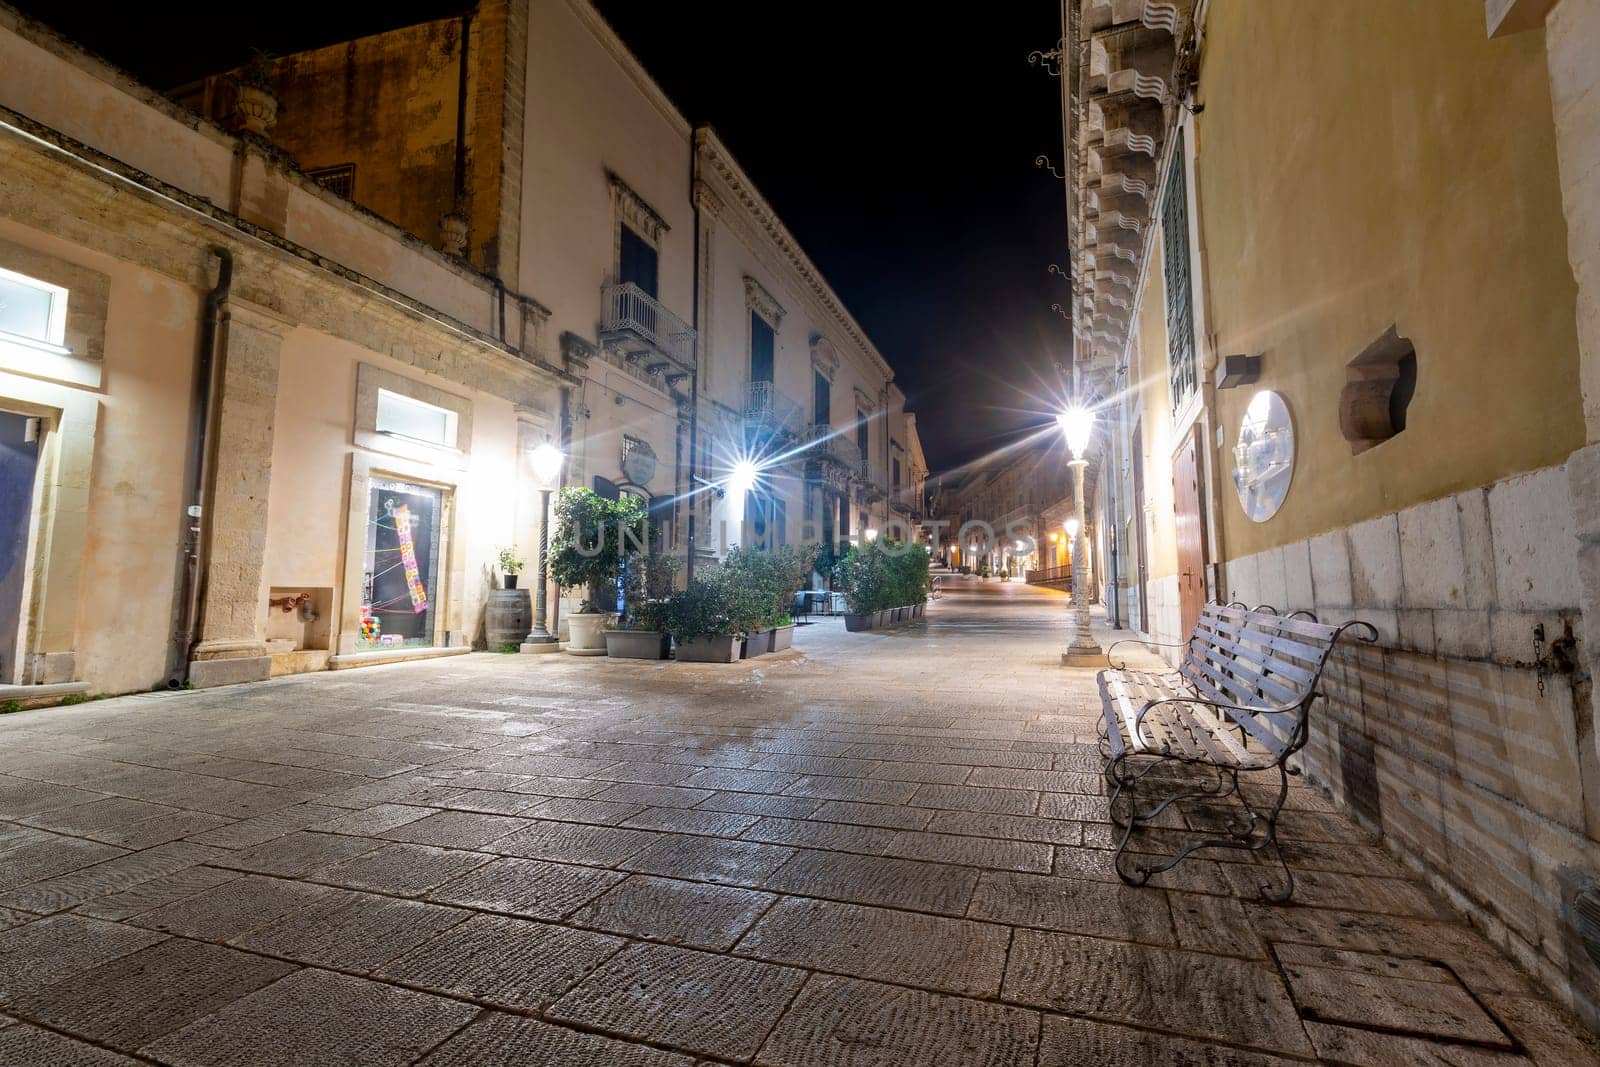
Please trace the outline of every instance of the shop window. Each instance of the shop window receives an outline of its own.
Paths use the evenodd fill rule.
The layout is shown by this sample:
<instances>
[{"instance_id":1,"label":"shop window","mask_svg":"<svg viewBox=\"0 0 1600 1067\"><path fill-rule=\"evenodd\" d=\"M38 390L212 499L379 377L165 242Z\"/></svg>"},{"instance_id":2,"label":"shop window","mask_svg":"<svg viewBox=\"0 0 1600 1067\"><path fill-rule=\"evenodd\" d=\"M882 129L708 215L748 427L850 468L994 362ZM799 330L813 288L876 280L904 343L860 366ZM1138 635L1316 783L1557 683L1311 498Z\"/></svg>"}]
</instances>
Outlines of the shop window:
<instances>
[{"instance_id":1,"label":"shop window","mask_svg":"<svg viewBox=\"0 0 1600 1067\"><path fill-rule=\"evenodd\" d=\"M1346 383L1339 398L1339 421L1342 435L1350 442L1353 454L1359 454L1406 430L1408 409L1415 393L1417 378L1417 356L1410 340L1398 335L1396 326L1392 325L1387 331L1346 365Z\"/></svg>"},{"instance_id":2,"label":"shop window","mask_svg":"<svg viewBox=\"0 0 1600 1067\"><path fill-rule=\"evenodd\" d=\"M65 335L68 291L64 288L18 273L0 268L0 337L61 348Z\"/></svg>"},{"instance_id":3,"label":"shop window","mask_svg":"<svg viewBox=\"0 0 1600 1067\"><path fill-rule=\"evenodd\" d=\"M455 447L457 436L457 417L455 412L384 388L379 388L377 397L376 428L379 433L389 434L444 447Z\"/></svg>"},{"instance_id":4,"label":"shop window","mask_svg":"<svg viewBox=\"0 0 1600 1067\"><path fill-rule=\"evenodd\" d=\"M438 555L443 492L437 488L375 478L370 482L364 566L362 613L359 647L366 650L394 647L429 647L435 642Z\"/></svg>"}]
</instances>

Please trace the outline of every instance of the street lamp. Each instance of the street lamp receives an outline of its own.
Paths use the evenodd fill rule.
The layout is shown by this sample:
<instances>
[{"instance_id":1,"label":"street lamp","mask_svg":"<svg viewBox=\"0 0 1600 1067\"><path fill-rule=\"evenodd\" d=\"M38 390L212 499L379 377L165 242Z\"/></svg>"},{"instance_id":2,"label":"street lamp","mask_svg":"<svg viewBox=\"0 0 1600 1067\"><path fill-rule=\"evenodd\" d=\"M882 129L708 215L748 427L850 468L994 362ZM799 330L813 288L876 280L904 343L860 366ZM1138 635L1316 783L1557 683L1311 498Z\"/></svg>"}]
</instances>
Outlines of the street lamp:
<instances>
[{"instance_id":1,"label":"street lamp","mask_svg":"<svg viewBox=\"0 0 1600 1067\"><path fill-rule=\"evenodd\" d=\"M1061 658L1063 665L1092 667L1109 666L1108 658L1092 636L1085 564L1087 551L1084 482L1087 461L1084 457L1092 438L1094 419L1093 411L1083 405L1076 405L1056 417L1072 457L1070 463L1074 477L1074 517L1065 524L1072 543L1071 566L1071 596L1075 610L1072 640Z\"/></svg>"},{"instance_id":2,"label":"street lamp","mask_svg":"<svg viewBox=\"0 0 1600 1067\"><path fill-rule=\"evenodd\" d=\"M521 650L531 652L554 652L559 650L558 638L546 628L547 610L547 574L548 566L550 497L559 479L565 456L558 448L547 440L530 451L528 459L540 494L540 526L535 597L536 601L532 628L524 640Z\"/></svg>"}]
</instances>

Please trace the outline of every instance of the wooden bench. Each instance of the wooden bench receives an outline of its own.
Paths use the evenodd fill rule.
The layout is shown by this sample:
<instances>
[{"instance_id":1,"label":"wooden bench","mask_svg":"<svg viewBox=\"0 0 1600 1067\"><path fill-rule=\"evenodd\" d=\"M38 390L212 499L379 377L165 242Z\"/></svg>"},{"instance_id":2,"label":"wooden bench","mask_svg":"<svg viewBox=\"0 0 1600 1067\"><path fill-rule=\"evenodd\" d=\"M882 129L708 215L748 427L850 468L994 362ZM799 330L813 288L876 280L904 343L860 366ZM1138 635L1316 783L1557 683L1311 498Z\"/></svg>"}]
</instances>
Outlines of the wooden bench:
<instances>
[{"instance_id":1,"label":"wooden bench","mask_svg":"<svg viewBox=\"0 0 1600 1067\"><path fill-rule=\"evenodd\" d=\"M1375 642L1378 633L1368 622L1322 625L1308 611L1282 616L1268 608L1208 604L1187 641L1178 646L1133 639L1115 642L1108 653L1125 644L1184 649L1178 669L1140 670L1119 663L1097 675L1103 708L1102 736L1113 821L1122 831L1114 863L1124 883L1140 885L1202 848L1271 849L1282 864L1276 838L1277 822L1288 792L1289 760L1307 741L1309 716L1329 654L1346 630L1355 630L1360 641ZM1193 842L1169 857L1129 863L1126 851L1135 831L1151 825L1168 807L1188 799L1217 800L1236 795L1243 808L1242 817L1226 830ZM1276 796L1267 804L1254 803L1240 788L1240 772L1276 772ZM1263 885L1262 895L1281 902L1293 895L1293 877L1284 863L1285 887L1275 892Z\"/></svg>"}]
</instances>

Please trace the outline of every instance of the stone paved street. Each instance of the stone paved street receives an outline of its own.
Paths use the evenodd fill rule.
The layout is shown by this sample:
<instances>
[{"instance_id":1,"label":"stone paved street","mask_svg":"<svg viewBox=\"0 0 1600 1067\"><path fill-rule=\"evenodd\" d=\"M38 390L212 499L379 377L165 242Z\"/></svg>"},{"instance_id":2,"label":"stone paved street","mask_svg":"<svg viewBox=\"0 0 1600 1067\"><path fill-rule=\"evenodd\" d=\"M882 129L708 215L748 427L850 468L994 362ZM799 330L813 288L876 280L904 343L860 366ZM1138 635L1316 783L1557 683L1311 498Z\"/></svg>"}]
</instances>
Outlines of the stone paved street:
<instances>
[{"instance_id":1,"label":"stone paved street","mask_svg":"<svg viewBox=\"0 0 1600 1067\"><path fill-rule=\"evenodd\" d=\"M1143 890L1116 881L1095 743L1098 704L1092 672L1060 669L1066 601L1050 591L958 579L921 625L849 635L833 619L800 630L795 652L726 667L489 654L189 693L133 697L5 717L0 733L0 1064L515 1064L1020 1065L1283 1062L1597 1063L1594 1051L1489 943L1307 787L1296 787L1282 831L1298 885L1292 906L1260 905L1254 890L1271 871L1227 858L1190 861Z\"/></svg>"}]
</instances>

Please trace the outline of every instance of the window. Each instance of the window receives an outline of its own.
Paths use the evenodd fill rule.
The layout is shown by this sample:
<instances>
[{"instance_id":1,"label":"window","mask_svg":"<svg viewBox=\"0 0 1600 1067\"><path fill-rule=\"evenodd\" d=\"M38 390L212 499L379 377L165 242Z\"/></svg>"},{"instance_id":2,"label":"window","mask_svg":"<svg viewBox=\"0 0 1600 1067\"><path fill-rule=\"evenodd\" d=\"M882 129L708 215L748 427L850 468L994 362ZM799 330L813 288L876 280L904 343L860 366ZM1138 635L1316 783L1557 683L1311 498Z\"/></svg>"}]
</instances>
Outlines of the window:
<instances>
[{"instance_id":1,"label":"window","mask_svg":"<svg viewBox=\"0 0 1600 1067\"><path fill-rule=\"evenodd\" d=\"M355 164L344 164L306 171L307 176L318 185L334 194L347 199L352 198Z\"/></svg>"},{"instance_id":2,"label":"window","mask_svg":"<svg viewBox=\"0 0 1600 1067\"><path fill-rule=\"evenodd\" d=\"M819 372L814 372L814 424L819 425L831 425L831 384L828 378Z\"/></svg>"},{"instance_id":3,"label":"window","mask_svg":"<svg viewBox=\"0 0 1600 1067\"><path fill-rule=\"evenodd\" d=\"M774 379L774 362L775 336L772 326L755 311L750 311L750 381L771 383Z\"/></svg>"},{"instance_id":4,"label":"window","mask_svg":"<svg viewBox=\"0 0 1600 1067\"><path fill-rule=\"evenodd\" d=\"M901 463L899 458L894 458L892 464L892 482L894 490L899 490L902 481L901 470Z\"/></svg>"},{"instance_id":5,"label":"window","mask_svg":"<svg viewBox=\"0 0 1600 1067\"><path fill-rule=\"evenodd\" d=\"M436 589L442 492L436 488L374 478L369 492L359 648L427 647L434 644Z\"/></svg>"},{"instance_id":6,"label":"window","mask_svg":"<svg viewBox=\"0 0 1600 1067\"><path fill-rule=\"evenodd\" d=\"M377 401L376 428L379 433L389 434L444 447L455 448L457 435L457 417L455 412L379 387Z\"/></svg>"},{"instance_id":7,"label":"window","mask_svg":"<svg viewBox=\"0 0 1600 1067\"><path fill-rule=\"evenodd\" d=\"M619 274L619 281L623 284L632 283L653 299L658 296L658 251L647 240L632 228L624 224L621 228Z\"/></svg>"},{"instance_id":8,"label":"window","mask_svg":"<svg viewBox=\"0 0 1600 1067\"><path fill-rule=\"evenodd\" d=\"M862 460L866 461L869 456L870 434L870 425L868 417L858 412L858 420L856 430L856 441Z\"/></svg>"},{"instance_id":9,"label":"window","mask_svg":"<svg viewBox=\"0 0 1600 1067\"><path fill-rule=\"evenodd\" d=\"M59 347L64 342L68 293L64 288L0 268L0 333L11 339Z\"/></svg>"},{"instance_id":10,"label":"window","mask_svg":"<svg viewBox=\"0 0 1600 1067\"><path fill-rule=\"evenodd\" d=\"M1195 391L1197 383L1191 298L1190 255L1188 231L1183 137L1180 131L1176 138L1167 182L1161 206L1164 279L1166 293L1170 400L1175 415Z\"/></svg>"}]
</instances>

